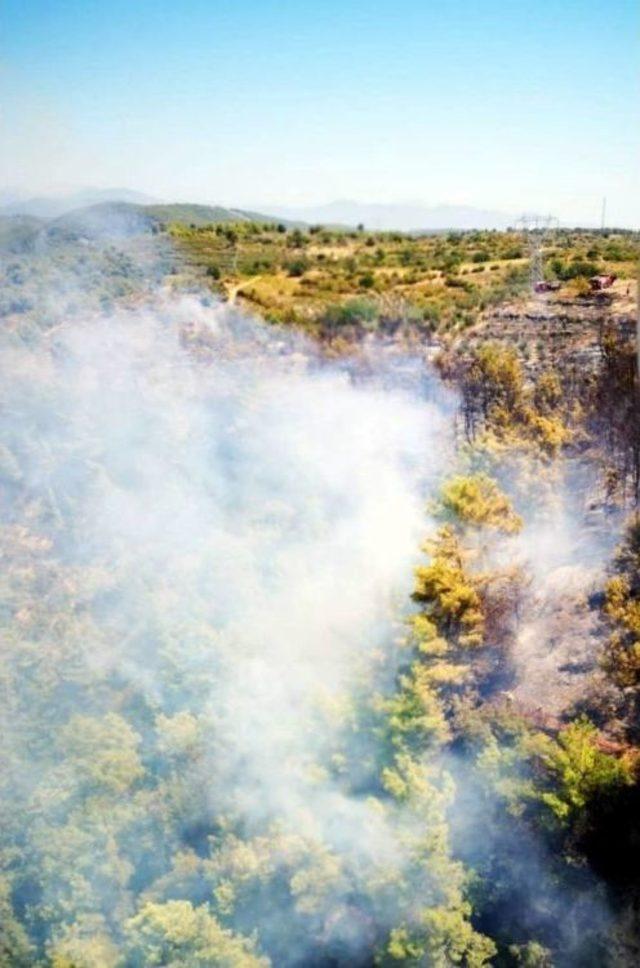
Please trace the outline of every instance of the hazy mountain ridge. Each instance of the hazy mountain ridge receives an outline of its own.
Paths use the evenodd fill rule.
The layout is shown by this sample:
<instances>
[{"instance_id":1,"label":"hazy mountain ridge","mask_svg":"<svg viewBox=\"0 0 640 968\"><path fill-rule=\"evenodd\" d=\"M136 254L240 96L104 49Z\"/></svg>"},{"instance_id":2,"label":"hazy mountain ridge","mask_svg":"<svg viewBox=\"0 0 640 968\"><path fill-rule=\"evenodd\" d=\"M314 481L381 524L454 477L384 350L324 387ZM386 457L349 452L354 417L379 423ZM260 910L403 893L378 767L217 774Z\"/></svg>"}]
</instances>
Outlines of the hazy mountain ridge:
<instances>
[{"instance_id":1,"label":"hazy mountain ridge","mask_svg":"<svg viewBox=\"0 0 640 968\"><path fill-rule=\"evenodd\" d=\"M144 205L123 201L108 201L93 205L77 208L56 217L37 216L0 209L0 250L11 251L24 251L30 248L38 237L44 234L49 238L124 238L136 234L154 231L157 227L171 223L180 223L194 227L218 223L256 222L267 223L283 222L288 227L300 226L304 223L294 223L271 215L238 209L187 203L179 203Z\"/></svg>"},{"instance_id":2,"label":"hazy mountain ridge","mask_svg":"<svg viewBox=\"0 0 640 968\"><path fill-rule=\"evenodd\" d=\"M300 225L317 224L348 227L363 224L368 229L406 232L481 229L506 229L516 221L513 214L462 205L426 205L420 202L370 203L347 199L336 200L323 205L299 206L277 205L269 208L269 214L264 214L260 205L245 208L183 202L167 203L144 193L124 188L108 189L85 189L62 196L21 197L9 191L0 193L0 216L29 216L47 219L59 219L79 211L105 205L128 205L145 210L144 214L160 220L184 222L198 226L212 222L229 221L248 221L269 222L279 220Z\"/></svg>"},{"instance_id":3,"label":"hazy mountain ridge","mask_svg":"<svg viewBox=\"0 0 640 968\"><path fill-rule=\"evenodd\" d=\"M4 203L0 207L0 215L27 215L42 218L56 218L75 210L108 203L129 203L135 205L153 205L159 200L145 193L125 188L103 189L88 188L64 195L23 197L17 193L5 192L0 195L0 200Z\"/></svg>"},{"instance_id":4,"label":"hazy mountain ridge","mask_svg":"<svg viewBox=\"0 0 640 968\"><path fill-rule=\"evenodd\" d=\"M274 206L276 213L290 219L297 219L305 222L330 225L341 224L354 226L361 224L372 230L420 231L483 229L505 229L514 224L515 217L506 213L481 209L470 206L447 205L429 206L417 202L395 203L366 203L350 200L338 200L321 206L295 207Z\"/></svg>"}]
</instances>

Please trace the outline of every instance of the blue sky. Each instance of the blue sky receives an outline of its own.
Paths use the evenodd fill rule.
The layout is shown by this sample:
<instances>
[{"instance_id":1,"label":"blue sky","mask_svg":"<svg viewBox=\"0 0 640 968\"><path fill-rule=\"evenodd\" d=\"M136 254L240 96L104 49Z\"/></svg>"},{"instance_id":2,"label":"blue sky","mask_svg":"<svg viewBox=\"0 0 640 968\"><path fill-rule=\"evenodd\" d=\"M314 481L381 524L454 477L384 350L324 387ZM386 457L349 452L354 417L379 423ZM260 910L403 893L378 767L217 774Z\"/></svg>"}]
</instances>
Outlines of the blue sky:
<instances>
[{"instance_id":1,"label":"blue sky","mask_svg":"<svg viewBox=\"0 0 640 968\"><path fill-rule=\"evenodd\" d=\"M68 186L126 186L171 199L214 201L238 205L303 204L348 197L368 201L420 200L428 204L468 204L508 211L550 210L566 220L596 221L604 194L612 222L640 225L638 55L639 14L637 0L523 3L518 0L399 0L393 5L351 0L310 3L291 0L173 0L4 0L0 7L0 185L47 191Z\"/></svg>"}]
</instances>

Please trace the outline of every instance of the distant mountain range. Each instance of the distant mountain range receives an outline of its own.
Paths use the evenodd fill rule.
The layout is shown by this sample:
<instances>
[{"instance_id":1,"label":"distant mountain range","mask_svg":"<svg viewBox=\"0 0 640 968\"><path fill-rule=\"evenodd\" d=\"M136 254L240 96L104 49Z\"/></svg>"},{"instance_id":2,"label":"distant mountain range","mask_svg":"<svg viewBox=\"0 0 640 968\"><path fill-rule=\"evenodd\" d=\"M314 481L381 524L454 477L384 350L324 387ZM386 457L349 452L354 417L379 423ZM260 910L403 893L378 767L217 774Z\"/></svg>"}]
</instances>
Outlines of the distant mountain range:
<instances>
[{"instance_id":1,"label":"distant mountain range","mask_svg":"<svg viewBox=\"0 0 640 968\"><path fill-rule=\"evenodd\" d=\"M154 204L157 200L150 196L140 192L120 188L110 189L94 189L88 188L64 195L27 197L7 191L0 194L0 215L27 215L42 218L56 218L76 209L80 209L104 203L123 202L138 205Z\"/></svg>"},{"instance_id":2,"label":"distant mountain range","mask_svg":"<svg viewBox=\"0 0 640 968\"><path fill-rule=\"evenodd\" d=\"M430 207L417 203L368 204L349 200L342 200L319 206L294 208L277 206L272 207L276 214L289 219L314 224L355 226L362 224L369 230L424 231L483 229L505 229L514 224L515 217L506 213L465 206L445 205Z\"/></svg>"},{"instance_id":3,"label":"distant mountain range","mask_svg":"<svg viewBox=\"0 0 640 968\"><path fill-rule=\"evenodd\" d=\"M251 221L271 222L280 220L276 215L220 206L185 203L165 204L150 196L127 189L85 189L80 191L61 196L23 197L8 191L0 192L0 216L26 216L43 219L85 218L87 212L94 221L110 214L123 216L128 215L154 221L171 221L199 225L218 222Z\"/></svg>"},{"instance_id":4,"label":"distant mountain range","mask_svg":"<svg viewBox=\"0 0 640 968\"><path fill-rule=\"evenodd\" d=\"M210 223L246 221L272 222L280 221L290 226L317 224L346 227L364 225L365 229L409 232L481 229L504 229L515 223L514 217L506 213L463 206L446 205L429 207L419 203L373 204L347 200L335 201L324 205L295 208L276 206L267 214L251 210L211 205L184 203L165 204L145 194L127 189L84 189L64 196L19 197L9 192L0 192L0 216L18 216L46 220L48 232L59 222L58 229L86 230L91 234L106 232L129 234L159 222L181 222L198 226Z\"/></svg>"}]
</instances>

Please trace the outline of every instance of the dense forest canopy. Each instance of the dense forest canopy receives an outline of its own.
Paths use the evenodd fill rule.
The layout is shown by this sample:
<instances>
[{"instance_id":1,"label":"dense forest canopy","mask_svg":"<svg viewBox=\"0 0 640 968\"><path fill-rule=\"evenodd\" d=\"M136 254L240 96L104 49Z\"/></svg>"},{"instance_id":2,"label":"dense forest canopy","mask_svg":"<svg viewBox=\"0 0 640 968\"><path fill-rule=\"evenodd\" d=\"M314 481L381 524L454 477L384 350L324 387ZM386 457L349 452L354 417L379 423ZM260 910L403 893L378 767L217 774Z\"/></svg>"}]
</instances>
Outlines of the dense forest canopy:
<instances>
[{"instance_id":1,"label":"dense forest canopy","mask_svg":"<svg viewBox=\"0 0 640 968\"><path fill-rule=\"evenodd\" d=\"M631 515L638 489L637 380L627 330L607 304L590 302L583 287L593 266L630 273L637 237L558 233L546 253L546 271L563 282L558 311L563 342L522 346L492 313L507 300L513 317L529 279L523 240L514 233L469 233L425 238L252 223L170 227L156 223L109 240L76 224L49 229L21 223L3 235L0 417L2 770L0 777L0 965L62 968L305 966L633 966L638 952L637 699L640 644L638 522ZM571 312L588 320L574 343ZM267 323L246 314L262 302Z\"/></svg>"}]
</instances>

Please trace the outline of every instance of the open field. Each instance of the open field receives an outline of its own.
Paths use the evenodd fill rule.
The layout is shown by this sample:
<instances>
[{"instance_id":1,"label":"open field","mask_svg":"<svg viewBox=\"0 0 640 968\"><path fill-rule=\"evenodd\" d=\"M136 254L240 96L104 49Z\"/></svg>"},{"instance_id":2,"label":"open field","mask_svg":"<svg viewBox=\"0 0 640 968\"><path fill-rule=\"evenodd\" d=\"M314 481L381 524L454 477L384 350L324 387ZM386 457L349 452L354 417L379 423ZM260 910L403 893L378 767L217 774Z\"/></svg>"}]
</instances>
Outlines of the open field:
<instances>
[{"instance_id":1,"label":"open field","mask_svg":"<svg viewBox=\"0 0 640 968\"><path fill-rule=\"evenodd\" d=\"M225 297L246 305L268 320L297 324L309 330L334 335L355 322L372 329L379 324L406 322L416 331L454 335L476 325L483 314L502 304L521 305L529 287L528 247L520 232L476 232L420 235L331 230L320 227L288 230L284 225L237 224L196 227L174 224L168 229L179 246L188 269ZM545 275L563 284L552 300L558 306L588 299L588 278L597 273L611 273L619 277L612 293L619 312L630 309L631 285L640 251L639 236L628 233L608 232L558 231L544 246Z\"/></svg>"}]
</instances>

